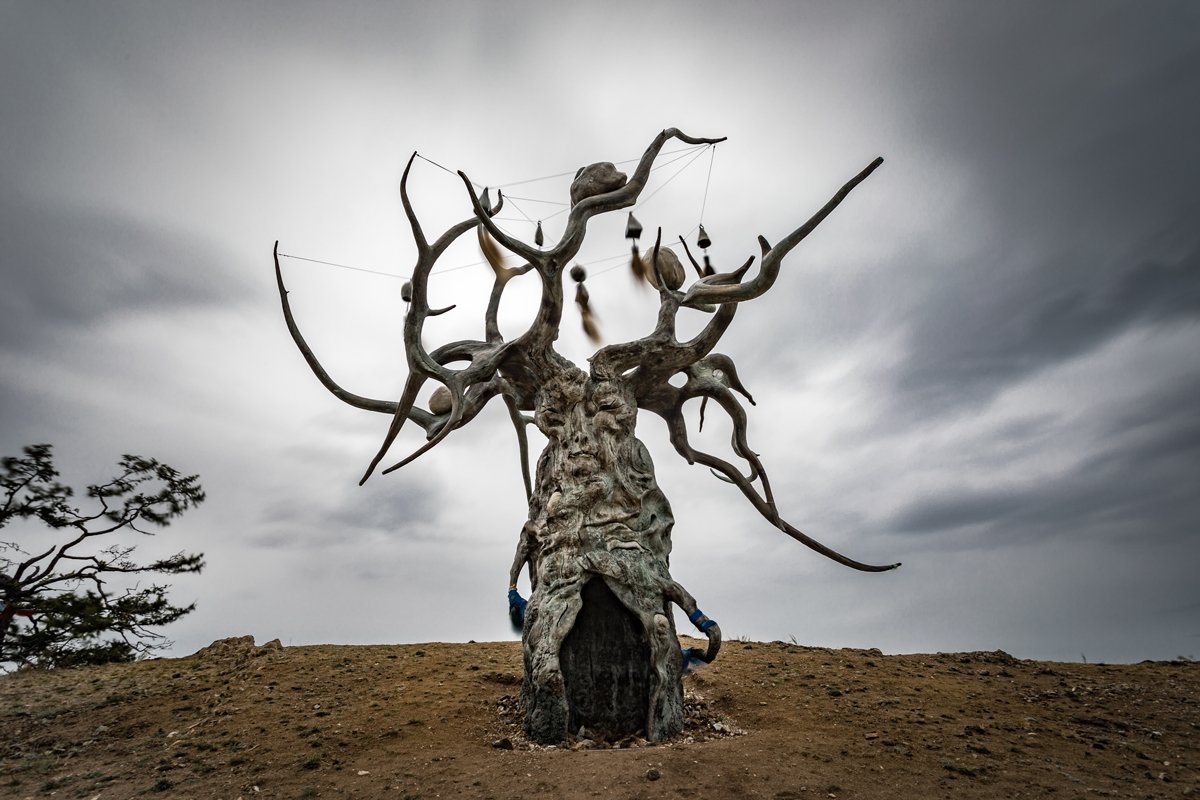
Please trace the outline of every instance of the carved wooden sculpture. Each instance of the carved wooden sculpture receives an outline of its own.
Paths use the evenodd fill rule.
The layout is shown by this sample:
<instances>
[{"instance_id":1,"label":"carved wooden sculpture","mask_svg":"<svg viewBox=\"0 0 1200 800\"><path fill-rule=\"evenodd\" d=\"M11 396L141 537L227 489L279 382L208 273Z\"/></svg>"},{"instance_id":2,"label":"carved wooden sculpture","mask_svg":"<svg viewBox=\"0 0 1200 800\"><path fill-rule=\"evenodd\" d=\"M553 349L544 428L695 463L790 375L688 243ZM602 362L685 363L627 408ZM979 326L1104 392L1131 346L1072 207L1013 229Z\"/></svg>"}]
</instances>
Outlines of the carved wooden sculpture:
<instances>
[{"instance_id":1,"label":"carved wooden sculpture","mask_svg":"<svg viewBox=\"0 0 1200 800\"><path fill-rule=\"evenodd\" d=\"M398 402L376 400L349 393L332 380L304 340L293 318L276 253L277 280L287 325L304 358L327 389L352 406L392 416L390 428L361 480L374 473L406 421L422 426L428 442L383 473L405 466L471 420L497 395L507 404L521 448L529 515L522 529L509 581L514 590L520 570L527 565L533 590L523 616L525 729L536 742L558 742L581 732L611 738L642 732L655 741L682 729L682 674L689 660L712 661L721 646L721 629L701 613L694 598L668 572L673 517L669 503L658 487L648 451L633 434L638 410L649 410L666 419L672 445L690 463L700 463L736 486L770 524L825 556L858 570L886 571L899 565L873 566L850 559L811 539L779 516L764 467L746 440L747 415L735 392L750 400L729 357L712 351L742 303L762 295L775 283L783 258L883 161L874 160L810 219L773 247L759 236L762 258L757 276L743 281L755 257L734 272L709 275L686 253L700 277L685 290L680 260L658 240L641 262L661 301L655 331L641 340L599 348L585 372L553 350L564 308L564 275L582 244L590 218L634 205L664 144L672 138L691 144L714 144L724 139L699 139L668 128L655 138L628 179L607 162L580 169L571 190L571 209L562 239L550 248L535 247L500 230L492 219L501 206L477 195L469 178L460 172L475 213L430 243L412 207L407 188L411 158L401 180L401 197L419 253L405 295L410 303L403 330L409 377ZM448 310L428 308L427 285L431 269L453 241L474 230L495 274L482 339L453 342L428 352L421 341L425 318ZM732 450L748 469L690 446L682 409L690 399L714 400L733 423ZM496 320L501 296L509 280L533 272L541 281L541 303L529 328L516 338L503 340ZM679 605L709 641L705 652L680 651L670 606ZM678 341L674 324L680 307L713 314L706 327L690 341ZM529 479L525 424L534 422L549 441ZM439 383L426 411L415 404L425 382ZM502 265L497 244L525 262L514 269ZM577 299L587 316L587 295L580 282ZM677 388L668 381L681 372L687 381Z\"/></svg>"}]
</instances>

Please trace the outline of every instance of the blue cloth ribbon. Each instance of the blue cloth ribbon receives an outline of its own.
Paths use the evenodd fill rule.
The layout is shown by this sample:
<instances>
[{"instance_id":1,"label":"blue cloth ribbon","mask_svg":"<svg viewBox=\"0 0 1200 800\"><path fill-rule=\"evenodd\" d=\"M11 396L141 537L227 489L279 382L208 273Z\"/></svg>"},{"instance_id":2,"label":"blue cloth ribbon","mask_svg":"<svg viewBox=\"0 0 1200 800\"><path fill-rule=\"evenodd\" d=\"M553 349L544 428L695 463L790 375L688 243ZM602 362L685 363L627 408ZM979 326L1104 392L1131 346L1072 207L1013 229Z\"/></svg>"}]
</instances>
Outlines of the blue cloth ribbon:
<instances>
[{"instance_id":1,"label":"blue cloth ribbon","mask_svg":"<svg viewBox=\"0 0 1200 800\"><path fill-rule=\"evenodd\" d=\"M689 672L692 665L705 663L701 657L704 651L697 648L690 647L681 649L682 663L682 671L685 673Z\"/></svg>"},{"instance_id":2,"label":"blue cloth ribbon","mask_svg":"<svg viewBox=\"0 0 1200 800\"><path fill-rule=\"evenodd\" d=\"M515 631L519 633L523 631L524 619L524 614L527 602L519 593L516 588L508 590L509 614L511 623Z\"/></svg>"}]
</instances>

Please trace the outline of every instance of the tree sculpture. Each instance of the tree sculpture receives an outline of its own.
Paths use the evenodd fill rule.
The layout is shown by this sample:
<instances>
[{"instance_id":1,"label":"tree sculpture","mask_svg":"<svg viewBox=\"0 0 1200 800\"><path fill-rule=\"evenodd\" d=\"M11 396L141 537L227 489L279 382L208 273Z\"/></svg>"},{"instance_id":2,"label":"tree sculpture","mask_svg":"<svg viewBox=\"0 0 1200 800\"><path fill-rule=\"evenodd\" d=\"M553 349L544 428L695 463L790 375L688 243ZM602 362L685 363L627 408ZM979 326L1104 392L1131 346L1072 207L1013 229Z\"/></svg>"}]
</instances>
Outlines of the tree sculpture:
<instances>
[{"instance_id":1,"label":"tree sculpture","mask_svg":"<svg viewBox=\"0 0 1200 800\"><path fill-rule=\"evenodd\" d=\"M643 339L599 348L585 372L554 350L564 308L564 273L579 281L576 298L589 324L582 267L570 268L592 217L635 205L663 144L672 139L696 145L720 143L667 129L654 138L629 178L605 161L580 169L571 188L571 206L562 239L548 249L510 236L493 222L504 197L493 206L460 171L474 213L430 243L413 209L407 189L411 158L401 180L401 197L418 253L405 299L410 301L403 331L409 374L399 401L374 400L346 391L329 376L299 332L289 304L276 250L276 274L287 327L309 365L328 391L351 406L392 416L390 428L361 480L365 481L379 466L403 425L410 420L423 428L428 442L383 473L405 466L474 418L491 399L500 396L507 405L521 448L528 509L510 576L511 598L523 626L525 731L535 742L559 742L585 729L589 735L613 738L641 732L654 741L682 730L682 674L691 659L710 662L721 648L721 629L698 609L696 599L672 578L668 569L673 519L670 505L657 485L648 449L633 435L638 410L650 410L666 420L672 445L690 464L700 463L737 488L774 527L833 560L861 571L886 571L899 565L874 566L855 561L811 539L779 516L764 467L746 440L747 415L735 392L754 403L740 382L731 358L712 351L742 303L766 293L776 281L783 258L883 161L874 160L810 219L773 247L759 236L762 258L758 276L744 281L754 257L734 272L717 274L688 257L700 277L685 290L681 261L658 239L640 264L659 293L660 309L655 330ZM473 229L495 274L481 340L456 341L430 351L421 342L426 318L450 309L430 309L426 289L431 269L452 242ZM692 398L716 402L733 423L732 451L746 464L747 475L730 462L690 446L682 408ZM503 339L496 321L501 297L509 280L533 272L541 281L541 303L528 329L514 339ZM670 606L677 604L708 639L707 649L680 651ZM685 342L676 337L676 315L684 307L713 315L699 335ZM549 441L529 478L525 424L533 422ZM527 607L515 591L519 572L528 565L532 590ZM418 395L428 380L438 384L426 410L417 406ZM502 265L497 244L524 262L517 268ZM669 380L680 373L687 380L677 387ZM641 230L631 215L629 236Z\"/></svg>"}]
</instances>

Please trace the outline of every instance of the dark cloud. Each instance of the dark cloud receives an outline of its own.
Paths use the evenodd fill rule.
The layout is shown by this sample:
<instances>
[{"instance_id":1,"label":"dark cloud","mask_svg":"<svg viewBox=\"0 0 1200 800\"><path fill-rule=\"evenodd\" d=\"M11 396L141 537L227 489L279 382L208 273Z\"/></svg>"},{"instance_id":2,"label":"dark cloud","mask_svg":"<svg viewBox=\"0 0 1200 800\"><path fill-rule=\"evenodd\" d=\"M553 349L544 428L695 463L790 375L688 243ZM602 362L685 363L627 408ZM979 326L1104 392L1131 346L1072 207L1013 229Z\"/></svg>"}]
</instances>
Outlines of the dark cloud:
<instances>
[{"instance_id":1,"label":"dark cloud","mask_svg":"<svg viewBox=\"0 0 1200 800\"><path fill-rule=\"evenodd\" d=\"M1196 412L1196 398L1200 396L1200 371L1193 371L1187 379L1155 394L1139 397L1133 408L1123 411L1099 430L1095 436L1096 451L1054 478L1040 477L1004 487L979 489L947 484L937 496L923 498L902 509L884 526L898 532L928 534L952 532L969 536L985 546L1003 546L1019 541L1057 536L1083 537L1116 536L1145 543L1159 541L1196 541L1195 521L1200 518L1200 497L1182 476L1200 475L1200 417Z\"/></svg>"},{"instance_id":2,"label":"dark cloud","mask_svg":"<svg viewBox=\"0 0 1200 800\"><path fill-rule=\"evenodd\" d=\"M1091 276L1078 264L1055 261L1043 263L1014 279L1012 273L960 282L940 297L929 297L930 313L913 318L906 359L894 369L901 402L920 414L934 414L959 406L976 406L1005 388L1045 367L1090 353L1135 326L1161 325L1200 317L1200 239L1192 252L1172 262L1165 256L1133 257L1115 267L1097 263Z\"/></svg>"},{"instance_id":3,"label":"dark cloud","mask_svg":"<svg viewBox=\"0 0 1200 800\"><path fill-rule=\"evenodd\" d=\"M910 91L904 98L909 123L921 129L929 144L949 162L975 172L972 202L1001 209L1021 226L1003 233L1018 235L1032 225L1041 232L1058 229L1063 216L1084 217L1099 209L1099 229L1122 216L1137 228L1145 219L1160 222L1161 202L1189 197L1186 166L1200 153L1200 108L1193 102L1200 79L1200 8L1189 2L1160 3L1150 8L1080 0L1050 5L1037 3L976 6L953 5L925 6L924 11L902 16L908 31L923 41L898 55Z\"/></svg>"},{"instance_id":4,"label":"dark cloud","mask_svg":"<svg viewBox=\"0 0 1200 800\"><path fill-rule=\"evenodd\" d=\"M48 207L16 194L0 195L0 246L4 253L3 275L4 291L0 295L0 347L29 352L41 351L65 329L85 330L135 311L173 311L193 307L241 305L249 297L248 282L234 270L229 257L208 243L149 222L106 211Z\"/></svg>"},{"instance_id":5,"label":"dark cloud","mask_svg":"<svg viewBox=\"0 0 1200 800\"><path fill-rule=\"evenodd\" d=\"M442 495L438 488L414 475L408 475L408 480L391 482L386 486L350 486L324 487L324 491L310 495L306 502L294 497L282 498L265 504L256 527L261 531L250 538L251 543L261 547L291 549L360 546L381 535L407 541L433 537ZM454 539L452 533L437 533L439 539Z\"/></svg>"},{"instance_id":6,"label":"dark cloud","mask_svg":"<svg viewBox=\"0 0 1200 800\"><path fill-rule=\"evenodd\" d=\"M1105 3L1067 4L937 8L935 15L916 14L914 22L927 38L927 49L905 51L898 56L912 85L908 123L921 129L934 159L965 177L963 216L934 231L926 253L907 253L900 273L919 277L915 292L900 291L891 313L906 331L907 357L892 369L897 411L903 416L931 416L984 403L1006 387L1050 365L1088 354L1134 326L1163 324L1200 315L1200 244L1194 221L1200 214L1193 178L1200 170L1200 8L1194 4L1164 3L1149 9ZM966 258L951 262L938 255L940 241L955 251L959 242L971 242Z\"/></svg>"},{"instance_id":7,"label":"dark cloud","mask_svg":"<svg viewBox=\"0 0 1200 800\"><path fill-rule=\"evenodd\" d=\"M523 178L637 152L662 124L732 136L716 160L707 212L722 268L741 263L759 231L777 241L879 150L889 161L792 256L776 289L742 313L722 342L753 392L784 399L749 410L753 441L780 449L824 420L772 425L792 400L834 416L842 388L855 393L843 413L878 414L865 427L830 419L820 466L788 468L785 455L765 456L777 488L801 487L784 505L822 531L863 531L851 544L907 562L891 576L836 576L845 604L820 615L833 638L849 625L904 647L960 648L964 634L994 648L998 619L1028 630L1022 656L1050 652L1091 619L1094 639L1110 635L1111 617L1093 609L1100 596L1167 647L1179 619L1142 616L1166 582L1181 616L1196 603L1190 574L1200 433L1194 409L1200 381L1196 365L1165 363L1200 312L1194 175L1200 172L1200 7L1193 3L889 3L783 3L581 7L550 15L538 3L483 4L464 16L454 4L301 3L83 4L46 0L0 13L0 92L16 110L0 132L0 271L0 430L107 453L135 434L107 420L136 418L139 435L212 476L210 570L202 577L200 623L242 586L257 602L208 617L206 636L226 635L230 616L270 631L289 624L322 642L368 637L487 638L482 605L501 586L523 510L509 452L482 466L470 453L501 453L494 443L455 436L411 471L354 485L378 438L358 425L318 419L284 387L320 393L283 331L265 260L245 265L227 257L267 231L304 229L312 256L375 267L409 234L394 207L398 152L429 145L447 164ZM795 581L796 554L736 495L710 506L686 495L712 479L699 469L671 497L681 521L699 505L712 513L678 530L680 559L722 548L729 530L748 525L787 558L726 557L699 587L778 586L783 594L739 611L769 638L793 633L789 604L824 603L825 587ZM452 609L425 627L351 630L321 607L300 615L292 606L350 588L359 607L432 602ZM403 382L402 358L374 368L356 344L318 348L349 384ZM169 336L154 339L161 311L188 312L191 360ZM655 421L647 434L664 482L685 470ZM598 306L614 322L625 282L593 275ZM1158 561L1132 564L1126 597L1091 579L1121 573L1149 544L1159 545ZM1131 379L1103 369L1133 352L1160 356ZM136 338L138 352L106 354L98 369L90 343ZM1087 376L1075 390L1050 372L1088 355ZM631 19L646 30L670 30L651 49L627 33ZM988 548L987 568L962 572L964 548ZM1021 474L1020 465L1068 464L1052 479ZM362 312L319 305L331 327ZM1002 572L1026 579L980 592L979 584ZM928 489L887 519L908 484ZM549 117L522 99L560 98ZM136 314L152 324L116 330L109 324ZM227 372L239 376L236 388L205 391ZM237 303L243 328L213 311ZM1129 657L1153 654L1145 643L1126 638ZM1066 624L1046 611L1087 606ZM278 444L292 436L312 445L301 453ZM881 473L901 476L896 485L870 485ZM509 436L501 407L491 425Z\"/></svg>"}]
</instances>

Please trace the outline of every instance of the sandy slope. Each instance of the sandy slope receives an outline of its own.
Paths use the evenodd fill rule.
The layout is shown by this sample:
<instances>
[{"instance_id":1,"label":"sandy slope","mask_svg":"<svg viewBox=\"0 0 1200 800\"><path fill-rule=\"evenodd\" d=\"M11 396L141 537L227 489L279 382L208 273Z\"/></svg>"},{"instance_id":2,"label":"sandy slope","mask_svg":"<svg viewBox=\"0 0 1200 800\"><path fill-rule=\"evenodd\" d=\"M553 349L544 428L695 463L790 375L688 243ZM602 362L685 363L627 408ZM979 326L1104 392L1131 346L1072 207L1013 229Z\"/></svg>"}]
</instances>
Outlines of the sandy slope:
<instances>
[{"instance_id":1,"label":"sandy slope","mask_svg":"<svg viewBox=\"0 0 1200 800\"><path fill-rule=\"evenodd\" d=\"M1200 663L1163 662L1116 666L1017 661L1003 653L884 656L875 651L816 649L782 643L728 642L717 663L688 678L689 728L678 740L658 745L530 747L519 734L514 699L519 689L519 643L374 646L257 647L247 638L223 640L191 657L68 671L21 673L0 678L0 798L122 798L378 798L490 797L717 798L1200 797Z\"/></svg>"}]
</instances>

